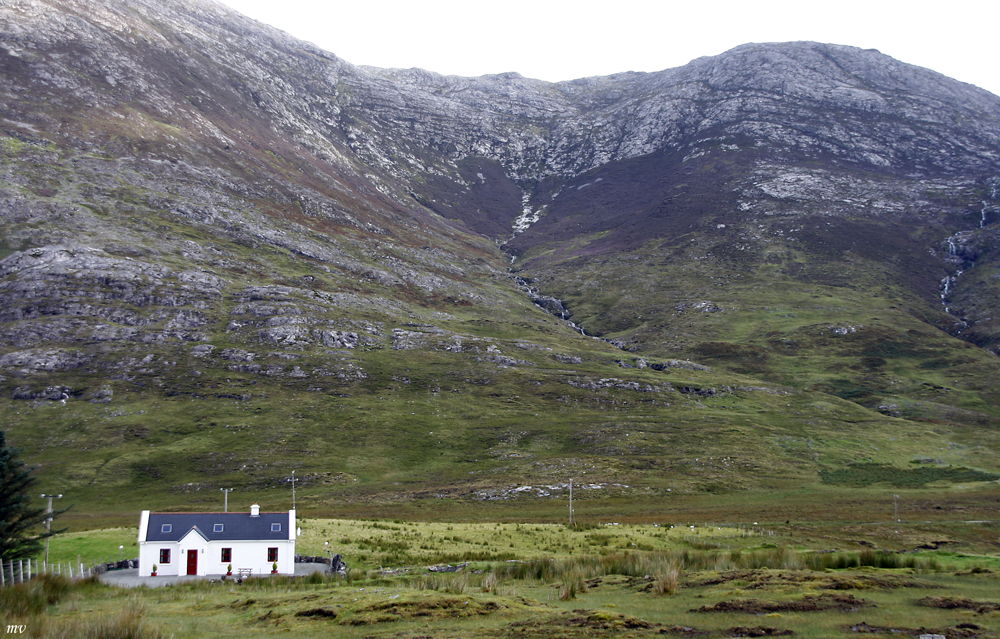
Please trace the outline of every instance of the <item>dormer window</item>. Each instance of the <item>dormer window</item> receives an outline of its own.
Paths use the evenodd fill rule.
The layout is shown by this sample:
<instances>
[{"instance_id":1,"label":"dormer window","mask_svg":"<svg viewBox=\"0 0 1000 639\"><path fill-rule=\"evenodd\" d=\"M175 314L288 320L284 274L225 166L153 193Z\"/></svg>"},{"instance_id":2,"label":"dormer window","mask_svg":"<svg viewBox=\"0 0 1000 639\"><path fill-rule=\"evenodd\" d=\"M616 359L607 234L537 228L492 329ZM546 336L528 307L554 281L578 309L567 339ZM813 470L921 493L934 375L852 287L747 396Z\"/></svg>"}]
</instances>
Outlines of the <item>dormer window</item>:
<instances>
[{"instance_id":1,"label":"dormer window","mask_svg":"<svg viewBox=\"0 0 1000 639\"><path fill-rule=\"evenodd\" d=\"M161 529L161 533L171 533L172 531L172 524L162 524Z\"/></svg>"},{"instance_id":2,"label":"dormer window","mask_svg":"<svg viewBox=\"0 0 1000 639\"><path fill-rule=\"evenodd\" d=\"M271 526L271 531L274 532L280 532L281 530L281 524L279 523L272 523Z\"/></svg>"},{"instance_id":3,"label":"dormer window","mask_svg":"<svg viewBox=\"0 0 1000 639\"><path fill-rule=\"evenodd\" d=\"M220 523L217 523L213 525L213 532L216 533L220 533L224 531L224 525Z\"/></svg>"}]
</instances>

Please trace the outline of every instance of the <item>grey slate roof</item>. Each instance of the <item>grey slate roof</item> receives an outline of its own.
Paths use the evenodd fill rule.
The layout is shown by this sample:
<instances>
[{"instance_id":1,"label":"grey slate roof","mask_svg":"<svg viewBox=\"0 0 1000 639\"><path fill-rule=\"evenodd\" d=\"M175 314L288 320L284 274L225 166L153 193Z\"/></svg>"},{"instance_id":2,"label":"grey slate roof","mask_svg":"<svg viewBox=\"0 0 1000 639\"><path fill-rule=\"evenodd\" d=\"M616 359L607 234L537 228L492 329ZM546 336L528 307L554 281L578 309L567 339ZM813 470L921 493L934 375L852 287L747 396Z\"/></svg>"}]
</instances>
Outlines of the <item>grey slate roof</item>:
<instances>
[{"instance_id":1,"label":"grey slate roof","mask_svg":"<svg viewBox=\"0 0 1000 639\"><path fill-rule=\"evenodd\" d=\"M180 541L194 526L208 541L245 540L289 540L289 512L269 513L261 512L258 517L251 517L249 513L150 513L145 541ZM162 532L162 524L171 524L172 530L168 533ZM214 532L214 524L223 524L223 532ZM279 531L271 531L272 523L282 524Z\"/></svg>"}]
</instances>

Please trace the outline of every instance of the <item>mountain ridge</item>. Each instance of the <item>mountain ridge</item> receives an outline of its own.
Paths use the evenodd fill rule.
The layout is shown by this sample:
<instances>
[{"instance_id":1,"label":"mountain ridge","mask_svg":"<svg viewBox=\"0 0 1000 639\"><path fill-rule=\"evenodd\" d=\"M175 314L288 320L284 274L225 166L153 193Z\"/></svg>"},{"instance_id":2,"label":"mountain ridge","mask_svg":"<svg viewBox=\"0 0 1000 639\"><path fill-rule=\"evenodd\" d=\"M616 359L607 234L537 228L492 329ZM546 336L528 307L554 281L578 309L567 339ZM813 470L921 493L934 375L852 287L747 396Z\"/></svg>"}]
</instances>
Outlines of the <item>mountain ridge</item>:
<instances>
[{"instance_id":1,"label":"mountain ridge","mask_svg":"<svg viewBox=\"0 0 1000 639\"><path fill-rule=\"evenodd\" d=\"M742 490L822 481L820 472L862 461L899 465L919 456L993 470L1000 324L995 228L1000 212L1000 97L871 51L816 43L751 44L674 69L547 83L509 74L471 78L358 67L206 0L90 4L71 0L15 0L0 6L0 143L0 312L2 415L48 478L71 485L96 507L109 508L120 489L167 504L224 481L276 491L298 467L313 508L328 508L339 499L396 499L390 496L508 494L517 483L587 471L600 483L640 486L661 497L672 490ZM913 435L906 443L884 439L900 427ZM706 457L737 462L705 466Z\"/></svg>"}]
</instances>

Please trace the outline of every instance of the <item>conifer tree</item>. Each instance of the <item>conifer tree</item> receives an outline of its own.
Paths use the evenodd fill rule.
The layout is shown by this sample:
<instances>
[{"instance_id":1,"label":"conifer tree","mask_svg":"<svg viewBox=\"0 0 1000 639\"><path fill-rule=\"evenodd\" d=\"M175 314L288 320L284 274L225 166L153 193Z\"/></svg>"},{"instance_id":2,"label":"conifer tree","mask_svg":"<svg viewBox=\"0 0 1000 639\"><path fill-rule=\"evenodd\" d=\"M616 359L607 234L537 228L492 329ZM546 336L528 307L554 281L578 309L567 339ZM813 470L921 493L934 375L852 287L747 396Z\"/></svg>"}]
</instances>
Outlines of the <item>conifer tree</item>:
<instances>
[{"instance_id":1,"label":"conifer tree","mask_svg":"<svg viewBox=\"0 0 1000 639\"><path fill-rule=\"evenodd\" d=\"M45 532L42 527L49 516L53 517L66 511L62 510L49 514L44 507L34 507L32 503L41 503L39 496L31 492L38 481L19 457L20 450L7 445L5 431L0 431L0 558L4 561L15 560L37 555L45 538L62 531Z\"/></svg>"}]
</instances>

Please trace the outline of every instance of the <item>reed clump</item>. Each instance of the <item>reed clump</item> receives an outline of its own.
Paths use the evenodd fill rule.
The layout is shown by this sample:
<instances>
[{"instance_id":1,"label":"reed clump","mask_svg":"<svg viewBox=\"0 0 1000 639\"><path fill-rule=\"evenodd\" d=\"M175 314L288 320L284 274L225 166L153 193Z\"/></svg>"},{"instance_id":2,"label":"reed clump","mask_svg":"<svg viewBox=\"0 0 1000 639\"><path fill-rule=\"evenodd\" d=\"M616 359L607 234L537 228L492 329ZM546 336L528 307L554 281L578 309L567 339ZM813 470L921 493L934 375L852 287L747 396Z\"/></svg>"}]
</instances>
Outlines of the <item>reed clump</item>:
<instances>
[{"instance_id":1,"label":"reed clump","mask_svg":"<svg viewBox=\"0 0 1000 639\"><path fill-rule=\"evenodd\" d=\"M148 622L146 602L138 596L131 596L117 613L107 613L91 618L68 617L64 618L54 618L42 615L37 617L29 627L31 633L35 636L51 639L164 639L163 630Z\"/></svg>"},{"instance_id":2,"label":"reed clump","mask_svg":"<svg viewBox=\"0 0 1000 639\"><path fill-rule=\"evenodd\" d=\"M680 570L675 566L673 566L654 576L653 587L653 591L660 596L667 596L675 594L679 584Z\"/></svg>"},{"instance_id":3,"label":"reed clump","mask_svg":"<svg viewBox=\"0 0 1000 639\"><path fill-rule=\"evenodd\" d=\"M70 592L72 585L69 579L56 575L47 574L34 578L26 582L0 588L0 612L5 617L25 617L44 613L48 606L56 604Z\"/></svg>"},{"instance_id":4,"label":"reed clump","mask_svg":"<svg viewBox=\"0 0 1000 639\"><path fill-rule=\"evenodd\" d=\"M469 573L465 572L458 572L454 573L435 573L419 576L410 581L410 586L414 588L425 590L430 590L459 595L465 594L472 587L476 587L471 583L472 579Z\"/></svg>"},{"instance_id":5,"label":"reed clump","mask_svg":"<svg viewBox=\"0 0 1000 639\"><path fill-rule=\"evenodd\" d=\"M582 594L587 592L586 578L583 571L576 567L572 567L562 574L562 583L559 590L559 599L564 601L575 599L577 594Z\"/></svg>"}]
</instances>

